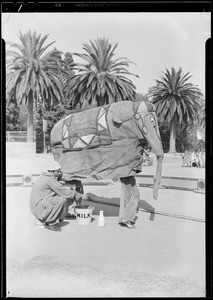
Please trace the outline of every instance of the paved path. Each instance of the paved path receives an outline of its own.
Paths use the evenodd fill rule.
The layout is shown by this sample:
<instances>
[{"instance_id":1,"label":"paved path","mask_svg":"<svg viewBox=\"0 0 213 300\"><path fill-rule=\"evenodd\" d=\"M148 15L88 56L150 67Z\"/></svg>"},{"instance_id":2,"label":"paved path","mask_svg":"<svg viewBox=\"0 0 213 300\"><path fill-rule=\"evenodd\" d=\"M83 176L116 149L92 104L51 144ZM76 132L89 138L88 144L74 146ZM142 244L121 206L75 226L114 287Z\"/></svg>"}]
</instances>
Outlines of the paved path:
<instances>
[{"instance_id":1,"label":"paved path","mask_svg":"<svg viewBox=\"0 0 213 300\"><path fill-rule=\"evenodd\" d=\"M90 196L93 201L113 203L115 205L106 205L95 202L87 202L95 208L93 212L93 221L88 225L79 225L76 220L67 219L62 223L62 232L53 232L43 229L39 229L34 226L34 219L29 210L29 200L31 187L13 187L7 188L7 289L10 296L19 297L205 297L205 228L204 195L192 192L168 190L164 189L160 190L159 198L156 202L152 197L152 188L140 188L141 198L139 211L135 231L120 227L117 223L120 192L120 184L116 184L107 186L85 186L85 190ZM97 219L100 208L104 210L106 225L98 228Z\"/></svg>"},{"instance_id":2,"label":"paved path","mask_svg":"<svg viewBox=\"0 0 213 300\"><path fill-rule=\"evenodd\" d=\"M140 187L141 200L135 231L120 227L117 223L118 217L120 190L120 183L109 181L109 186L85 185L83 190L90 195L91 202L86 202L94 207L93 220L89 225L79 225L75 219L67 219L62 223L62 232L53 232L38 228L34 226L34 219L29 209L29 200L31 187L6 187L7 241L7 287L8 295L12 297L205 297L205 194L196 193L189 191L165 189L160 189L157 202L152 197L152 188ZM6 175L40 174L45 169L53 158L52 154L29 154L24 156L16 155L6 157ZM181 168L182 162L180 157L166 156L163 165L163 176L170 176L194 178L205 178L205 169L191 168ZM104 210L106 225L98 228L97 221L98 215L100 210ZM142 175L154 175L156 170L156 160L153 166L143 168ZM141 178L136 178L139 183Z\"/></svg>"}]
</instances>

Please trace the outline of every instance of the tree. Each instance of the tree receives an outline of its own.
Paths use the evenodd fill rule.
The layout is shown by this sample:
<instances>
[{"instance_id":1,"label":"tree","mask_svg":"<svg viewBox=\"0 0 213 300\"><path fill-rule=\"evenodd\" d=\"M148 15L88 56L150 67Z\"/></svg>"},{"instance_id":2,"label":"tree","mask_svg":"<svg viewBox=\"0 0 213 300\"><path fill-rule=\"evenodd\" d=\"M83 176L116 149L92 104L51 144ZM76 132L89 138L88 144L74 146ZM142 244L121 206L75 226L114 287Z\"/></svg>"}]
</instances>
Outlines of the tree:
<instances>
[{"instance_id":1,"label":"tree","mask_svg":"<svg viewBox=\"0 0 213 300\"><path fill-rule=\"evenodd\" d=\"M86 52L86 54L72 53L76 56L84 60L84 63L75 63L73 69L78 73L74 75L68 83L66 87L66 95L73 107L79 104L80 107L86 108L90 106L98 106L124 100L134 100L135 94L135 87L130 79L125 76L131 75L138 76L129 72L126 68L132 62L123 57L114 59L114 52L118 45L118 43L113 45L105 38L99 38L94 41L90 41L90 44L83 44L83 48Z\"/></svg>"},{"instance_id":2,"label":"tree","mask_svg":"<svg viewBox=\"0 0 213 300\"><path fill-rule=\"evenodd\" d=\"M206 119L206 109L204 103L201 108L200 122L199 123L202 128L205 129Z\"/></svg>"},{"instance_id":3,"label":"tree","mask_svg":"<svg viewBox=\"0 0 213 300\"><path fill-rule=\"evenodd\" d=\"M64 84L65 86L71 78L75 75L75 72L73 71L74 61L71 53L70 52L66 52L64 56L63 63L62 67L65 72L61 72L62 80Z\"/></svg>"},{"instance_id":4,"label":"tree","mask_svg":"<svg viewBox=\"0 0 213 300\"><path fill-rule=\"evenodd\" d=\"M188 83L188 80L192 77L189 73L183 74L181 67L176 73L175 68L171 68L171 73L167 70L160 76L160 80L156 80L157 85L149 89L149 95L152 99L151 101L155 104L160 123L165 122L170 125L170 141L169 152L176 152L176 130L177 126L184 125L186 129L188 126L198 121L201 109L201 105L203 101L203 96L199 88L191 83Z\"/></svg>"},{"instance_id":5,"label":"tree","mask_svg":"<svg viewBox=\"0 0 213 300\"><path fill-rule=\"evenodd\" d=\"M176 129L176 148L177 152L181 152L182 153L188 150L194 151L198 142L197 137L197 126L192 124L192 125L186 127L184 126L178 126ZM165 153L169 151L170 141L169 143L170 137L170 127L168 123L161 123L159 127L161 137L163 146L163 149Z\"/></svg>"},{"instance_id":6,"label":"tree","mask_svg":"<svg viewBox=\"0 0 213 300\"><path fill-rule=\"evenodd\" d=\"M58 104L53 107L46 105L44 108L43 105L39 105L34 115L35 119L35 125L36 137L37 137L36 141L38 145L38 149L39 147L42 153L44 148L43 144L44 138L43 133L44 135L43 128L43 120L45 119L47 123L47 130L45 134L45 144L49 146L50 148L50 139L51 131L54 125L60 120L73 112L70 107L67 100L64 100L63 103Z\"/></svg>"},{"instance_id":7,"label":"tree","mask_svg":"<svg viewBox=\"0 0 213 300\"><path fill-rule=\"evenodd\" d=\"M20 110L18 106L17 105L16 101L12 101L8 102L7 100L6 105L6 130L9 131L16 131L21 130L21 126L19 122L19 116Z\"/></svg>"},{"instance_id":8,"label":"tree","mask_svg":"<svg viewBox=\"0 0 213 300\"><path fill-rule=\"evenodd\" d=\"M19 33L20 44L10 43L10 47L15 49L17 51L7 51L7 56L12 58L7 61L7 70L6 87L9 100L15 98L19 105L22 104L28 106L27 137L27 142L33 142L33 106L41 102L44 104L47 102L53 105L56 103L61 102L63 96L62 92L63 88L62 82L58 70L64 71L61 65L62 64L61 57L61 52L55 49L45 54L44 53L54 42L44 46L44 44L47 39L48 35L41 36L41 34L37 35L35 31L34 31L33 35L30 30L25 34Z\"/></svg>"}]
</instances>

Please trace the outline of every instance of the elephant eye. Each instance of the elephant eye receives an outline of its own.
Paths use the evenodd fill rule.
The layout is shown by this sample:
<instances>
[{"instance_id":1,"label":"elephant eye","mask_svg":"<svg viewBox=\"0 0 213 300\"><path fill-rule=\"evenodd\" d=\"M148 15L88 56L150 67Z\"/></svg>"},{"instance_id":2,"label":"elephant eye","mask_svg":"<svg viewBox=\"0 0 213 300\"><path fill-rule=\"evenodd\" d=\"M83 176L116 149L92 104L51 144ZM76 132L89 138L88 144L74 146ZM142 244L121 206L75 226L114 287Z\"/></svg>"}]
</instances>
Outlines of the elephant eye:
<instances>
[{"instance_id":1,"label":"elephant eye","mask_svg":"<svg viewBox=\"0 0 213 300\"><path fill-rule=\"evenodd\" d=\"M154 127L156 127L156 125L154 117L151 117L150 119L153 124Z\"/></svg>"}]
</instances>

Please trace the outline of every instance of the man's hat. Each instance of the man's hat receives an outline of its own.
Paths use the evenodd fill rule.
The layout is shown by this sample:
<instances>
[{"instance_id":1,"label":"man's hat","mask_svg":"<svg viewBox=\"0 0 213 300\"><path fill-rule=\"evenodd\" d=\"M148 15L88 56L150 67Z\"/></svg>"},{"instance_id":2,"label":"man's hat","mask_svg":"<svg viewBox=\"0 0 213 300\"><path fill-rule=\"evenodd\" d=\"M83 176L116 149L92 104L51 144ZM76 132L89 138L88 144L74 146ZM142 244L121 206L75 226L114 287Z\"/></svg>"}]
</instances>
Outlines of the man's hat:
<instances>
[{"instance_id":1,"label":"man's hat","mask_svg":"<svg viewBox=\"0 0 213 300\"><path fill-rule=\"evenodd\" d=\"M47 170L50 171L55 171L61 169L61 165L56 161L53 161L48 165Z\"/></svg>"}]
</instances>

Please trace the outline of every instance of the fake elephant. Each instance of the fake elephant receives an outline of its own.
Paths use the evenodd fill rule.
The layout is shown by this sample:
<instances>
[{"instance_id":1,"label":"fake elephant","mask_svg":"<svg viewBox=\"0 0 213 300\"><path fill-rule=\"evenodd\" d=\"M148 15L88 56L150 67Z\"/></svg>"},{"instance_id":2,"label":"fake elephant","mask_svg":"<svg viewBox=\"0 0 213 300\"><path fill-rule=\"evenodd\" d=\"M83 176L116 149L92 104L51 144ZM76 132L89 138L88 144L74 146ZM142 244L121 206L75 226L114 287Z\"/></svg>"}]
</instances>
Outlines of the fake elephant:
<instances>
[{"instance_id":1,"label":"fake elephant","mask_svg":"<svg viewBox=\"0 0 213 300\"><path fill-rule=\"evenodd\" d=\"M59 162L62 168L63 177L65 181L76 180L91 177L99 180L108 178L112 179L131 176L142 171L142 157L144 141L148 142L157 157L157 165L156 174L154 180L153 197L157 199L159 186L161 181L162 170L163 150L154 106L151 102L145 101L130 102L129 100L115 103L78 112L69 115L56 123L51 132L51 146L54 159Z\"/></svg>"}]
</instances>

